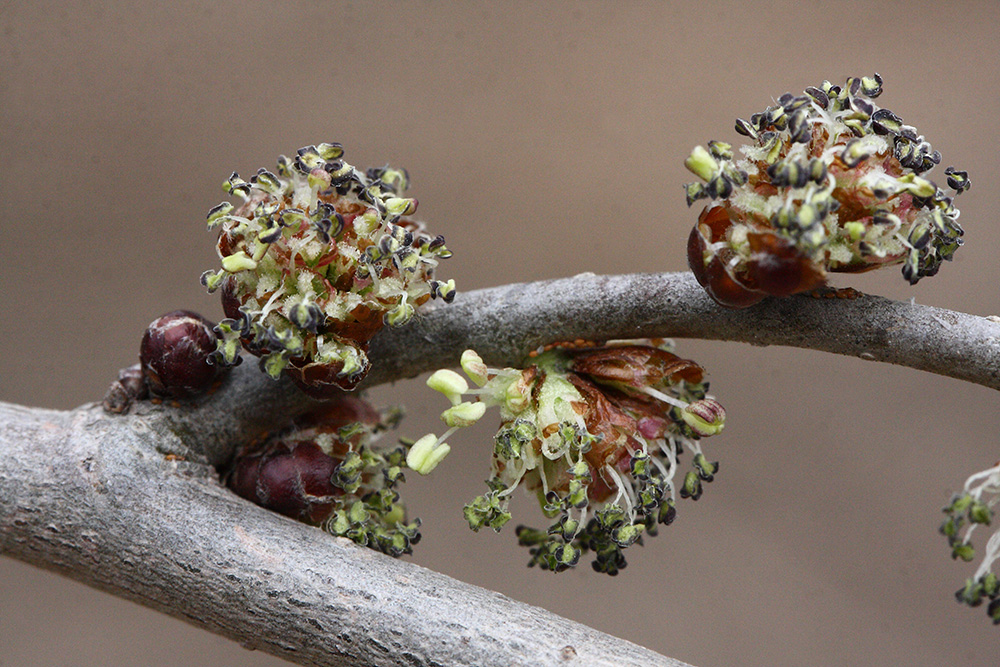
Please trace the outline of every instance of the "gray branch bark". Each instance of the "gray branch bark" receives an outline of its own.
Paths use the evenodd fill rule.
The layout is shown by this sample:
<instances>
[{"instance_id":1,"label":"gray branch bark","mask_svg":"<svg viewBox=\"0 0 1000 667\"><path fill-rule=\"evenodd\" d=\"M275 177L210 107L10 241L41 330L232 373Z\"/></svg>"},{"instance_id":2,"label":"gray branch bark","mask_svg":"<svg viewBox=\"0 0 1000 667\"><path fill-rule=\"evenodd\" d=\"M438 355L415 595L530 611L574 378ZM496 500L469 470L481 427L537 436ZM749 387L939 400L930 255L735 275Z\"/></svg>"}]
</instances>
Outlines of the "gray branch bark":
<instances>
[{"instance_id":1,"label":"gray branch bark","mask_svg":"<svg viewBox=\"0 0 1000 667\"><path fill-rule=\"evenodd\" d=\"M173 405L138 404L128 415L109 416L94 404L65 412L0 405L0 552L61 573L108 592L155 608L255 648L307 665L677 665L681 663L533 607L365 549L239 500L219 484L213 467L230 459L237 444L279 427L312 405L289 382L271 382L250 363L239 366L219 391L196 402ZM757 345L793 345L908 366L1000 389L1000 324L990 319L867 296L852 300L790 299L769 301L742 312L717 308L686 273L606 277L583 275L568 279L469 292L448 306L434 308L403 329L383 332L374 342L369 386L455 363L462 349L473 347L491 364L517 364L532 348L559 340L668 336L740 341Z\"/></svg>"},{"instance_id":2,"label":"gray branch bark","mask_svg":"<svg viewBox=\"0 0 1000 667\"><path fill-rule=\"evenodd\" d=\"M705 294L690 273L605 276L582 274L572 278L527 284L515 284L463 294L450 306L437 306L409 326L376 339L372 354L379 361L368 380L373 383L415 375L426 370L457 364L457 352L470 346L491 364L508 364L523 359L528 351L554 340L668 337L737 341L760 346L779 345L813 349L914 368L1000 389L1000 323L988 318L867 295L852 299L798 297L768 300L742 311L720 308Z\"/></svg>"}]
</instances>

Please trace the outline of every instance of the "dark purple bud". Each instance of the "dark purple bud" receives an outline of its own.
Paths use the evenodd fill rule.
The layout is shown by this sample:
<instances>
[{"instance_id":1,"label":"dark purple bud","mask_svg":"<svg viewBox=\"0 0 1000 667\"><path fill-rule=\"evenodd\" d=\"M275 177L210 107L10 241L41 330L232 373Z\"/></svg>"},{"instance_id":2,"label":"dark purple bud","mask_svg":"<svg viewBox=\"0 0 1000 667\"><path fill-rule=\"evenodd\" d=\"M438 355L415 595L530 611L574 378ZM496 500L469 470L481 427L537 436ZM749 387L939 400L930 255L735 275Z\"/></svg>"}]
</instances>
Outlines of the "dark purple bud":
<instances>
[{"instance_id":1,"label":"dark purple bud","mask_svg":"<svg viewBox=\"0 0 1000 667\"><path fill-rule=\"evenodd\" d=\"M262 455L239 458L228 480L229 485L237 494L273 511L310 523L317 524L327 518L332 510L336 497L343 494L343 490L333 484L331 480L340 462L325 454L314 442L280 444Z\"/></svg>"},{"instance_id":2,"label":"dark purple bud","mask_svg":"<svg viewBox=\"0 0 1000 667\"><path fill-rule=\"evenodd\" d=\"M210 357L217 348L217 338L213 330L213 324L198 314L188 311L178 310L165 315L150 323L142 340L140 351L141 370L150 391L159 396L178 398L190 397L207 391L224 369L209 362Z\"/></svg>"}]
</instances>

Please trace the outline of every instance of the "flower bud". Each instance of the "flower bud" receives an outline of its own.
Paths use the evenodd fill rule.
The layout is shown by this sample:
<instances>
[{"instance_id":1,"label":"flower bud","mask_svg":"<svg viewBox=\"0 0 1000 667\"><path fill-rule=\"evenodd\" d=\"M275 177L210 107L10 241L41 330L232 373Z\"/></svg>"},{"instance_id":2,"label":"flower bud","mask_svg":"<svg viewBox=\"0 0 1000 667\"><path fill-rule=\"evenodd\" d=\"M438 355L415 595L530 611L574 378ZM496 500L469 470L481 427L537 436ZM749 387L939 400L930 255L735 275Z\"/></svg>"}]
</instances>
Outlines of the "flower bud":
<instances>
[{"instance_id":1,"label":"flower bud","mask_svg":"<svg viewBox=\"0 0 1000 667\"><path fill-rule=\"evenodd\" d=\"M225 202L208 211L208 228L218 230L217 248L223 270L204 272L201 281L210 292L221 291L226 317L239 324L239 336L227 336L219 356L235 364L237 343L253 354L266 358L260 367L274 377L289 375L306 393L321 399L354 389L368 372L367 352L371 338L384 326L400 326L411 320L418 307L430 299L454 300L454 281L439 281L433 274L440 260L450 256L441 237L427 234L423 224L408 217L416 211L418 200L401 196L409 181L403 171L386 167L362 172L343 161L340 144L327 143L301 148L293 159L279 157L277 174L261 168L248 182L234 173L224 184L225 191L244 200L240 206Z\"/></svg>"},{"instance_id":2,"label":"flower bud","mask_svg":"<svg viewBox=\"0 0 1000 667\"><path fill-rule=\"evenodd\" d=\"M405 525L405 510L399 502L398 484L403 481L402 467L405 460L404 448L383 448L374 446L377 432L394 426L399 416L398 410L377 411L361 399L351 396L327 402L315 410L296 419L294 425L260 442L250 443L239 450L230 468L224 472L224 481L235 493L261 506L312 525L322 526L326 531L393 556L412 552L411 545L419 541L419 519Z\"/></svg>"},{"instance_id":3,"label":"flower bud","mask_svg":"<svg viewBox=\"0 0 1000 667\"><path fill-rule=\"evenodd\" d=\"M535 492L544 515L553 521L547 530L518 527L518 542L530 550L529 565L556 572L575 566L584 553L594 554L593 569L613 575L627 565L622 550L640 542L641 535L655 536L658 525L673 522L675 495L697 500L718 472L718 463L707 460L697 439L721 431L726 411L707 395L701 366L675 356L668 341L650 340L601 344L578 341L549 345L532 355L524 368L487 369L479 356L469 349L462 356L462 369L482 388L474 391L476 401L458 402L468 386L452 371L437 371L427 383L454 402L441 416L452 430L440 438L428 434L412 446L406 462L415 470L426 475L448 450L441 442L456 429L480 420L487 407L499 405L502 423L494 439L489 490L465 506L464 513L469 526L476 531L488 526L498 531L510 518L511 493L518 487ZM680 472L680 463L687 454L693 456L690 473ZM728 147L715 144L713 152L726 156Z\"/></svg>"},{"instance_id":4,"label":"flower bud","mask_svg":"<svg viewBox=\"0 0 1000 667\"><path fill-rule=\"evenodd\" d=\"M963 239L953 198L923 175L941 161L941 154L890 110L878 108L871 100L882 92L880 76L868 77L851 77L843 88L824 81L822 88L807 88L804 95L785 94L763 112L736 121L736 130L753 142L741 148L739 160L729 146L709 141L708 149L695 147L684 165L704 182L684 187L689 207L698 199L710 199L689 238L688 262L698 281L718 304L734 308L748 307L769 295L783 297L825 286L827 272L857 272L902 263L902 275L912 284L936 273L942 261L950 260ZM944 171L948 186L958 195L969 189L968 173L950 167ZM881 224L890 218L899 225Z\"/></svg>"},{"instance_id":5,"label":"flower bud","mask_svg":"<svg viewBox=\"0 0 1000 667\"><path fill-rule=\"evenodd\" d=\"M211 359L217 348L217 340L212 323L196 313L179 310L164 315L151 323L144 334L140 348L140 362L144 378L151 392L160 396L175 398L190 397L207 391L223 370L219 366L212 363Z\"/></svg>"}]
</instances>

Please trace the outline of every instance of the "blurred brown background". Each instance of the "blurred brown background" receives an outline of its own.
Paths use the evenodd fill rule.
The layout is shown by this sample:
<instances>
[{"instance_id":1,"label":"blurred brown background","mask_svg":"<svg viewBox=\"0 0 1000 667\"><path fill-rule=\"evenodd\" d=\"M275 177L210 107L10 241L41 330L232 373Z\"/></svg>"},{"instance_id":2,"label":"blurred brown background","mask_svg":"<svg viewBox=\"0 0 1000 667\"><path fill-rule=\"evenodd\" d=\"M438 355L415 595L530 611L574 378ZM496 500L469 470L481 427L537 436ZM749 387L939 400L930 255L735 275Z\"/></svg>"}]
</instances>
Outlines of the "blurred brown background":
<instances>
[{"instance_id":1,"label":"blurred brown background","mask_svg":"<svg viewBox=\"0 0 1000 667\"><path fill-rule=\"evenodd\" d=\"M880 102L919 128L950 163L969 170L974 187L959 200L967 244L938 276L910 288L895 269L839 281L871 292L986 315L1000 313L997 210L1000 6L993 0L959 2L585 3L404 3L254 2L97 3L77 1L0 4L0 194L0 342L0 400L62 409L99 399L118 368L134 362L143 327L160 313L183 306L220 318L220 306L198 284L199 273L216 265L211 235L202 226L207 210L226 197L219 186L234 168L245 175L310 142L342 141L351 163L363 168L388 162L409 168L422 215L456 254L440 271L466 289L567 275L685 270L684 241L696 214L685 207L683 159L694 145L715 138L736 142L733 119L762 109L783 92L878 71L886 78ZM410 479L403 491L425 527L415 562L564 615L697 665L996 665L1000 631L951 597L974 567L952 562L937 527L951 490L999 457L997 393L919 372L805 351L680 340L679 352L703 362L730 417L727 431L707 446L723 470L699 503L682 502L676 524L629 554L630 567L612 579L584 567L558 576L528 568L512 531L474 535L464 525L460 506L480 491L488 469L489 425L452 438L453 454L430 479ZM175 620L9 559L0 559L0 665L280 664ZM410 412L401 431L413 437L437 429L442 400L415 380L373 393L379 403L405 402ZM523 498L515 508L516 521L539 522L540 512Z\"/></svg>"}]
</instances>

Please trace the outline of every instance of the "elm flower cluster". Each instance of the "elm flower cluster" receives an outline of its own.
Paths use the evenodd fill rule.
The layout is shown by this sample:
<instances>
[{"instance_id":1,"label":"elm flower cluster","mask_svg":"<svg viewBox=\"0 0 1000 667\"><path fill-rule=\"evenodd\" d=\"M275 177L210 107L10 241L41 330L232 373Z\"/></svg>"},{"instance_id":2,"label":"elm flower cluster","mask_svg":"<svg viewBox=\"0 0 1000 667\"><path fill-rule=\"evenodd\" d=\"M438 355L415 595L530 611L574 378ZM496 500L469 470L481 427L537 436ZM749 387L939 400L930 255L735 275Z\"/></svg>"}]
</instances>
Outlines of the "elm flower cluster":
<instances>
[{"instance_id":1,"label":"elm flower cluster","mask_svg":"<svg viewBox=\"0 0 1000 667\"><path fill-rule=\"evenodd\" d=\"M416 211L418 200L402 196L410 181L406 171L387 167L361 172L342 160L343 150L339 144L329 143L301 148L294 158L279 157L276 174L261 168L248 182L235 173L224 183L224 190L243 201L238 206L225 201L208 212L208 228L220 230L217 247L222 269L203 273L201 281L210 291L221 290L223 307L228 319L219 323L219 363L238 363L240 345L259 357L262 369L276 378L284 371L308 394L322 398L357 386L369 369L367 350L371 337L385 325L400 326L410 320L418 306L437 296L449 303L455 296L455 282L433 279L439 260L452 256L441 236L428 235L423 224L409 217Z\"/></svg>"},{"instance_id":2,"label":"elm flower cluster","mask_svg":"<svg viewBox=\"0 0 1000 667\"><path fill-rule=\"evenodd\" d=\"M405 449L378 446L377 439L384 430L395 427L401 416L400 410L377 411L364 401L353 396L345 396L329 402L317 411L298 419L295 424L259 443L251 443L240 451L225 476L226 484L239 495L264 507L393 556L411 553L413 545L419 541L419 519L408 523L404 506L399 501L398 484L404 480Z\"/></svg>"},{"instance_id":3,"label":"elm flower cluster","mask_svg":"<svg viewBox=\"0 0 1000 667\"><path fill-rule=\"evenodd\" d=\"M947 539L952 551L952 558L969 562L975 558L975 549L971 541L972 534L979 525L990 526L993 519L993 509L1000 500L1000 461L995 466L970 476L966 481L962 492L954 495L950 504L943 509L947 517L940 529ZM1000 530L995 530L986 543L983 559L973 576L967 580L965 586L956 592L958 602L975 607L988 600L987 612L994 624L1000 625L1000 581L992 567L1000 557Z\"/></svg>"},{"instance_id":4,"label":"elm flower cluster","mask_svg":"<svg viewBox=\"0 0 1000 667\"><path fill-rule=\"evenodd\" d=\"M426 475L450 450L444 441L457 429L479 421L489 406L500 406L501 424L494 441L488 491L464 507L465 517L474 532L486 526L498 531L512 518L507 506L517 486L535 492L551 526L542 530L521 526L516 530L520 545L530 547L530 565L557 572L576 566L584 552L594 552L593 569L613 575L626 566L623 549L640 541L643 534L655 535L659 524L670 524L675 517L677 496L697 500L718 471L718 462L709 461L702 450L701 439L723 430L726 411L708 394L700 365L676 356L666 341L627 341L596 345L580 342L552 347L534 356L524 369L489 369L476 353L467 349L460 362L464 372L478 388L471 388L463 377L452 370L439 370L429 378L428 385L446 395L453 404L441 417L450 428L441 438L431 434L414 443L407 456L408 466ZM679 460L686 451L692 456L691 470L681 473Z\"/></svg>"},{"instance_id":5,"label":"elm flower cluster","mask_svg":"<svg viewBox=\"0 0 1000 667\"><path fill-rule=\"evenodd\" d=\"M827 272L859 272L901 263L903 276L913 285L922 277L934 275L962 244L963 233L952 198L924 175L942 160L939 152L896 114L871 102L882 93L882 79L877 73L872 77L849 77L844 88L826 81L819 87L809 87L799 96L786 93L762 112L736 121L735 130L753 142L740 148L743 158L736 158L731 145L716 140L695 148L684 165L704 181L685 186L688 206L701 199L710 200L689 237L688 262L698 280L712 298L725 307L747 307L768 296L785 296L825 286ZM943 171L949 187L956 196L971 187L967 172L948 167Z\"/></svg>"}]
</instances>

